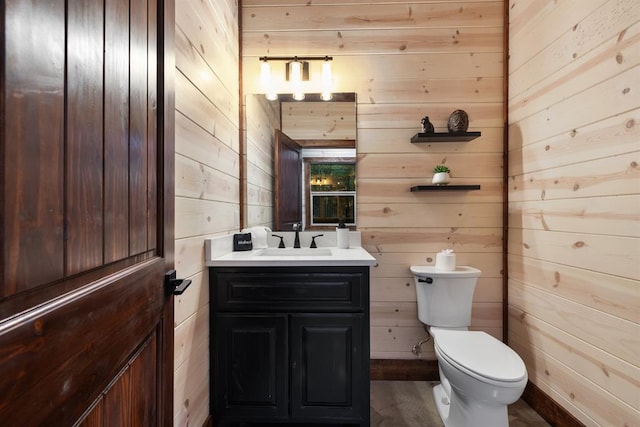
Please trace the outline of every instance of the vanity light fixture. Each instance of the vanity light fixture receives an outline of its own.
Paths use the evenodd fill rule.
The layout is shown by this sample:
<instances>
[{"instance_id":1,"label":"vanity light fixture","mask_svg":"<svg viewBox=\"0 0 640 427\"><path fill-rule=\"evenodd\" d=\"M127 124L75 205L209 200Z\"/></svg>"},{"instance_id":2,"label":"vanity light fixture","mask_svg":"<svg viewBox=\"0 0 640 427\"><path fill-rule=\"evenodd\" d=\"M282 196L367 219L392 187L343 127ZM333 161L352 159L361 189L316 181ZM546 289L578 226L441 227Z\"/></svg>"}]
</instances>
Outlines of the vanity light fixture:
<instances>
[{"instance_id":1,"label":"vanity light fixture","mask_svg":"<svg viewBox=\"0 0 640 427\"><path fill-rule=\"evenodd\" d=\"M296 56L290 57L269 57L265 56L259 58L261 62L261 74L260 76L262 89L267 99L272 100L277 99L271 74L270 61L279 61L286 62L285 73L285 80L290 84L290 91L293 95L293 99L298 100L303 100L305 96L304 92L303 83L310 80L310 70L309 61L323 61L322 65L321 82L321 99L326 101L331 100L332 77L331 62L334 58L327 56L320 56L316 57L310 56L300 57Z\"/></svg>"}]
</instances>

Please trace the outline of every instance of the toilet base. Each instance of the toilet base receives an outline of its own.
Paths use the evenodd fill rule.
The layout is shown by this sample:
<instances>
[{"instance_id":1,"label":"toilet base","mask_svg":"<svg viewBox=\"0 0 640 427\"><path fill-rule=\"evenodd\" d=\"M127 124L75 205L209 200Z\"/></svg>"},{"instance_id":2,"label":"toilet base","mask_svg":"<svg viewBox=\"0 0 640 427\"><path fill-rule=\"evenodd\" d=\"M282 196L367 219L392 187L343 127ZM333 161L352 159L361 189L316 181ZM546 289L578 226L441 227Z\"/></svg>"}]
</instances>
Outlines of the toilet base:
<instances>
[{"instance_id":1,"label":"toilet base","mask_svg":"<svg viewBox=\"0 0 640 427\"><path fill-rule=\"evenodd\" d=\"M445 426L449 415L450 404L449 399L444 390L442 384L439 384L433 388L433 395L437 410L439 414L441 419L445 422Z\"/></svg>"},{"instance_id":2,"label":"toilet base","mask_svg":"<svg viewBox=\"0 0 640 427\"><path fill-rule=\"evenodd\" d=\"M468 405L464 403L453 392L448 396L443 386L440 384L433 388L433 395L437 410L443 422L446 427L475 427L480 426L505 427L509 426L507 409L507 405L495 406L490 406Z\"/></svg>"}]
</instances>

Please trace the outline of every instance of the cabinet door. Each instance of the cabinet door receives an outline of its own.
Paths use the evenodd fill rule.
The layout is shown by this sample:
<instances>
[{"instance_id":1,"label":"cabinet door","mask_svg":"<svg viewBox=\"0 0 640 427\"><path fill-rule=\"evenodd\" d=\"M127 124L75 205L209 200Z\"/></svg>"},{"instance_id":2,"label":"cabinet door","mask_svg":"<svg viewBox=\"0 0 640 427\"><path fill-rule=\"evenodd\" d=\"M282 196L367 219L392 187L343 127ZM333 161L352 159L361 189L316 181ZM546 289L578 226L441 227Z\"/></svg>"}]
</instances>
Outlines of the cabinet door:
<instances>
[{"instance_id":1,"label":"cabinet door","mask_svg":"<svg viewBox=\"0 0 640 427\"><path fill-rule=\"evenodd\" d=\"M301 314L291 316L290 344L291 348L291 416L299 420L310 419L368 421L369 406L362 403L369 400L368 372L363 371L369 366L362 361L364 357L369 358L368 351L365 356L362 351L367 347L363 342L362 324L363 314Z\"/></svg>"},{"instance_id":2,"label":"cabinet door","mask_svg":"<svg viewBox=\"0 0 640 427\"><path fill-rule=\"evenodd\" d=\"M245 420L262 417L287 417L287 385L288 381L287 362L287 315L249 315L219 314L215 319L215 332L213 354L219 356L214 362L214 376L212 384L212 397L214 401L213 415L217 419L223 415L228 421L237 418Z\"/></svg>"}]
</instances>

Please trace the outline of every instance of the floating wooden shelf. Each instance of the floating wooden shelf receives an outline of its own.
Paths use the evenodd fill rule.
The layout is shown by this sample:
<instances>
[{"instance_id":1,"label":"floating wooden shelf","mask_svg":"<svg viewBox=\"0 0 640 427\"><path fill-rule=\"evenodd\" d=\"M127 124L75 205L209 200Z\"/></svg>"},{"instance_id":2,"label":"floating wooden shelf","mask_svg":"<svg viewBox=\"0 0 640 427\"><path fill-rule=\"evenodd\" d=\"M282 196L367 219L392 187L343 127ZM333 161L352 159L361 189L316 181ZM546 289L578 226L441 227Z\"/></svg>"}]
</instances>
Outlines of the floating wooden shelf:
<instances>
[{"instance_id":1,"label":"floating wooden shelf","mask_svg":"<svg viewBox=\"0 0 640 427\"><path fill-rule=\"evenodd\" d=\"M462 191L479 190L482 186L474 184L470 184L468 185L420 185L411 187L411 192L428 191Z\"/></svg>"},{"instance_id":2,"label":"floating wooden shelf","mask_svg":"<svg viewBox=\"0 0 640 427\"><path fill-rule=\"evenodd\" d=\"M470 141L477 138L481 136L480 130L475 132L459 132L455 133L445 132L423 133L419 133L415 135L411 138L411 143L430 142L443 142Z\"/></svg>"}]
</instances>

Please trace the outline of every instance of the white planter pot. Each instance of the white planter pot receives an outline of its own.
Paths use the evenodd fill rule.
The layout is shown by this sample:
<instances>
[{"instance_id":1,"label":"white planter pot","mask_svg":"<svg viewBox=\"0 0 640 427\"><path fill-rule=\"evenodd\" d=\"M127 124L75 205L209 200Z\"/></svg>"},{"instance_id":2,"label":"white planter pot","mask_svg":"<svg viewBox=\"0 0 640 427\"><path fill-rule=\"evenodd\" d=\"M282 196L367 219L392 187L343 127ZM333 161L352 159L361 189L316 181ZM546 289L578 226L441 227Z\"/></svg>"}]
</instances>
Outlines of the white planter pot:
<instances>
[{"instance_id":1,"label":"white planter pot","mask_svg":"<svg viewBox=\"0 0 640 427\"><path fill-rule=\"evenodd\" d=\"M443 172L439 173L434 174L432 179L432 183L436 185L445 185L449 183L450 181L450 177L449 173Z\"/></svg>"}]
</instances>

